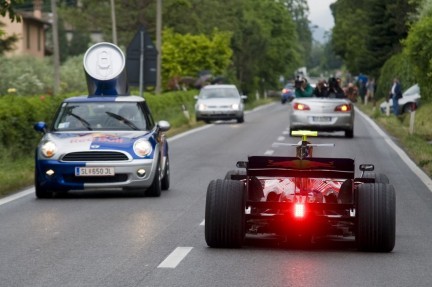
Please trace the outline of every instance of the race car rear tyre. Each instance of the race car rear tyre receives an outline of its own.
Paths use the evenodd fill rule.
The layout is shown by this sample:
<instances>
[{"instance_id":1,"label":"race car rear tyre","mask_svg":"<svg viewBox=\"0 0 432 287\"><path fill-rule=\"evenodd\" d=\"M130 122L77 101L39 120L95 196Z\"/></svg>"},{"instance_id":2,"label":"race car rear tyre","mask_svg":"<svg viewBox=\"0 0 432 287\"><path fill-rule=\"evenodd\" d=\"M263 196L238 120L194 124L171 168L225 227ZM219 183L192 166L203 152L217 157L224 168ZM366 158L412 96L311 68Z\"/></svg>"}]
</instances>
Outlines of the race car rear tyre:
<instances>
[{"instance_id":1,"label":"race car rear tyre","mask_svg":"<svg viewBox=\"0 0 432 287\"><path fill-rule=\"evenodd\" d=\"M263 187L260 181L257 177L253 176L251 177L250 178L249 189L250 191L247 197L247 199L254 201L259 201L264 195ZM246 171L244 170L231 170L226 173L224 180L230 180L233 178L230 176L235 175L246 176Z\"/></svg>"},{"instance_id":2,"label":"race car rear tyre","mask_svg":"<svg viewBox=\"0 0 432 287\"><path fill-rule=\"evenodd\" d=\"M218 179L210 181L207 191L206 199L205 222L205 239L209 247L220 248L237 248L241 247L245 236L245 199L244 184L239 181Z\"/></svg>"},{"instance_id":3,"label":"race car rear tyre","mask_svg":"<svg viewBox=\"0 0 432 287\"><path fill-rule=\"evenodd\" d=\"M244 121L244 116L242 115L243 116L239 117L236 119L237 123L243 123Z\"/></svg>"},{"instance_id":4,"label":"race car rear tyre","mask_svg":"<svg viewBox=\"0 0 432 287\"><path fill-rule=\"evenodd\" d=\"M352 138L354 137L354 133L353 129L348 129L350 130L345 130L345 137L348 138Z\"/></svg>"},{"instance_id":5,"label":"race car rear tyre","mask_svg":"<svg viewBox=\"0 0 432 287\"><path fill-rule=\"evenodd\" d=\"M161 182L161 189L164 190L168 190L170 186L170 170L169 157L167 154L165 164L165 168L163 176Z\"/></svg>"},{"instance_id":6,"label":"race car rear tyre","mask_svg":"<svg viewBox=\"0 0 432 287\"><path fill-rule=\"evenodd\" d=\"M393 250L395 243L396 204L396 199L394 187L390 184L378 183L368 183L359 185L356 195L356 214L357 218L356 235L356 241L358 249L364 251L389 252Z\"/></svg>"},{"instance_id":7,"label":"race car rear tyre","mask_svg":"<svg viewBox=\"0 0 432 287\"><path fill-rule=\"evenodd\" d=\"M161 178L160 174L161 170L160 165L159 163L156 168L156 170L153 181L151 185L145 192L145 196L152 197L159 197L161 194Z\"/></svg>"},{"instance_id":8,"label":"race car rear tyre","mask_svg":"<svg viewBox=\"0 0 432 287\"><path fill-rule=\"evenodd\" d=\"M389 179L388 178L385 174L379 173L369 172L365 172L363 176L363 178L374 179L375 181L375 183L383 183L387 184L389 183Z\"/></svg>"},{"instance_id":9,"label":"race car rear tyre","mask_svg":"<svg viewBox=\"0 0 432 287\"><path fill-rule=\"evenodd\" d=\"M233 175L242 175L246 176L246 171L244 170L229 170L226 174L224 179L229 180L233 179L230 177Z\"/></svg>"}]
</instances>

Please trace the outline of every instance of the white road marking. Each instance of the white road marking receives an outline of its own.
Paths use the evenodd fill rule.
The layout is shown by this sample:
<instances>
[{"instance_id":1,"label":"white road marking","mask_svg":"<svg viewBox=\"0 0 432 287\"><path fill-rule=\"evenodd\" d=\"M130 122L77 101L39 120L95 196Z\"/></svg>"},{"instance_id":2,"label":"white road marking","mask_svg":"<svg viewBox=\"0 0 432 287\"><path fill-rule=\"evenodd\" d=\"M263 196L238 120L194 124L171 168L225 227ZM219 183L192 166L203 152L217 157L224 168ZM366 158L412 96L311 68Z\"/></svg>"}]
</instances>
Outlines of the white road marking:
<instances>
[{"instance_id":1,"label":"white road marking","mask_svg":"<svg viewBox=\"0 0 432 287\"><path fill-rule=\"evenodd\" d=\"M407 165L418 177L426 186L432 193L432 181L427 174L414 163L401 148L396 145L382 130L375 122L357 108L355 108L357 113L359 113L377 132L384 138L387 143L400 157Z\"/></svg>"},{"instance_id":2,"label":"white road marking","mask_svg":"<svg viewBox=\"0 0 432 287\"><path fill-rule=\"evenodd\" d=\"M274 151L275 150L268 150L264 152L264 155L271 156L269 155L273 155Z\"/></svg>"},{"instance_id":3,"label":"white road marking","mask_svg":"<svg viewBox=\"0 0 432 287\"><path fill-rule=\"evenodd\" d=\"M176 268L178 264L182 261L193 248L194 247L177 247L166 259L159 264L158 268Z\"/></svg>"},{"instance_id":4,"label":"white road marking","mask_svg":"<svg viewBox=\"0 0 432 287\"><path fill-rule=\"evenodd\" d=\"M4 204L8 203L15 200L28 195L34 193L34 188L32 187L25 190L12 195L4 198L2 199L0 199L0 206Z\"/></svg>"},{"instance_id":5,"label":"white road marking","mask_svg":"<svg viewBox=\"0 0 432 287\"><path fill-rule=\"evenodd\" d=\"M281 133L284 135L289 135L290 134L289 130L286 130Z\"/></svg>"},{"instance_id":6,"label":"white road marking","mask_svg":"<svg viewBox=\"0 0 432 287\"><path fill-rule=\"evenodd\" d=\"M277 139L277 141L284 141L285 139L285 137L283 136L279 136Z\"/></svg>"}]
</instances>

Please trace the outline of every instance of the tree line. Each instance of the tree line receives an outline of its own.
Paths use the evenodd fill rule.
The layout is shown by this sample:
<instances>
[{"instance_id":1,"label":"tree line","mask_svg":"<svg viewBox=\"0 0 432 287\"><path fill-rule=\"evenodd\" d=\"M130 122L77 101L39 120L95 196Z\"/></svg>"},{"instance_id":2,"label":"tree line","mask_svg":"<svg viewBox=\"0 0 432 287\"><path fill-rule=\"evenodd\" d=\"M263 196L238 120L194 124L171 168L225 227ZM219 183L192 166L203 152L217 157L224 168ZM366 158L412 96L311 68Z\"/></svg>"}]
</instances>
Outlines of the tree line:
<instances>
[{"instance_id":1,"label":"tree line","mask_svg":"<svg viewBox=\"0 0 432 287\"><path fill-rule=\"evenodd\" d=\"M398 77L405 89L418 82L421 89L422 101L430 101L431 97L432 85L430 79L432 72L432 45L430 39L432 32L432 0L339 0L330 5L335 22L331 37L331 45L335 53L341 57L346 68L354 75L361 73L369 75L378 79L377 97L387 97L393 77Z\"/></svg>"},{"instance_id":2,"label":"tree line","mask_svg":"<svg viewBox=\"0 0 432 287\"><path fill-rule=\"evenodd\" d=\"M195 76L202 70L210 70L214 73L221 74L235 83L245 92L251 92L257 89L274 89L280 87L279 76L292 76L296 68L307 62L312 48L312 38L309 26L307 0L283 0L279 1L269 0L163 0L163 26L162 69L165 83L173 76ZM100 31L106 41L112 41L110 1L86 0L77 1L69 0L58 0L59 23L72 28L73 36L69 43L65 38L64 28L60 28L60 52L62 63L70 57L85 52L88 46L90 33L96 30ZM126 47L139 27L143 25L154 40L156 25L156 0L116 0L115 5L118 43L122 48ZM44 1L44 9L49 11L49 1ZM22 1L22 5L28 5L29 1ZM21 8L16 4L17 9Z\"/></svg>"}]
</instances>

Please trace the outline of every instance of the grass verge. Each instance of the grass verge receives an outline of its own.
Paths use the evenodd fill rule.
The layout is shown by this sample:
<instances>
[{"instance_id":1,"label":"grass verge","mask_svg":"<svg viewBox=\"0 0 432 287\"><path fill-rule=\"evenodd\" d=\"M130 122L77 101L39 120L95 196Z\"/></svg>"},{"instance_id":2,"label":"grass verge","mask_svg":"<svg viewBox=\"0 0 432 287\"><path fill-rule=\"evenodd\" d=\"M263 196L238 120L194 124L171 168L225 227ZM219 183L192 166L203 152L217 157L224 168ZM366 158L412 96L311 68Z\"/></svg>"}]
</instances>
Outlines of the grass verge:
<instances>
[{"instance_id":1,"label":"grass verge","mask_svg":"<svg viewBox=\"0 0 432 287\"><path fill-rule=\"evenodd\" d=\"M432 178L432 115L430 112L432 109L432 104L425 104L419 107L419 109L412 114L410 113L403 114L397 117L392 114L387 116L379 111L378 107L374 108L372 104L367 105L361 104L357 104L357 107L361 109L364 113L371 117L374 121L390 135L416 164L427 174ZM415 120L411 130L411 116Z\"/></svg>"}]
</instances>

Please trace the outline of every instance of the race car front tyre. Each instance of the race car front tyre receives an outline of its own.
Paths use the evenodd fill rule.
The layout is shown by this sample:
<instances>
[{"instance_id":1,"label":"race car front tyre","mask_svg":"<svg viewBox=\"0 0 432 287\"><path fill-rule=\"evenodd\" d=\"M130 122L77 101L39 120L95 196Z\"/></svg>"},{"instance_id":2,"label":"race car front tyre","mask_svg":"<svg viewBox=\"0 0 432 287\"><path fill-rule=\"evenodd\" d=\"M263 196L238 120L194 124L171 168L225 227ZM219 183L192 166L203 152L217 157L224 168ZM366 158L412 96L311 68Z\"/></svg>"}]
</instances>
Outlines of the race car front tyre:
<instances>
[{"instance_id":1,"label":"race car front tyre","mask_svg":"<svg viewBox=\"0 0 432 287\"><path fill-rule=\"evenodd\" d=\"M237 248L241 247L245 236L245 199L244 184L239 181L218 179L210 181L207 191L206 199L205 222L205 239L208 246L216 248Z\"/></svg>"},{"instance_id":2,"label":"race car front tyre","mask_svg":"<svg viewBox=\"0 0 432 287\"><path fill-rule=\"evenodd\" d=\"M357 246L361 251L390 252L393 250L395 243L396 206L396 199L394 187L390 184L378 183L366 183L360 185L356 193L356 214L357 218L356 227L356 235L355 235Z\"/></svg>"},{"instance_id":3,"label":"race car front tyre","mask_svg":"<svg viewBox=\"0 0 432 287\"><path fill-rule=\"evenodd\" d=\"M161 194L161 177L160 175L161 171L160 164L158 164L156 168L156 170L153 181L150 187L146 190L145 191L144 195L150 197L159 197Z\"/></svg>"},{"instance_id":4,"label":"race car front tyre","mask_svg":"<svg viewBox=\"0 0 432 287\"><path fill-rule=\"evenodd\" d=\"M365 172L362 178L374 179L375 181L375 183L383 183L387 184L389 183L389 179L388 178L385 174L379 173L369 172Z\"/></svg>"}]
</instances>

